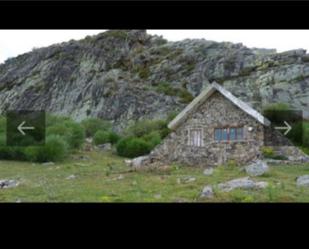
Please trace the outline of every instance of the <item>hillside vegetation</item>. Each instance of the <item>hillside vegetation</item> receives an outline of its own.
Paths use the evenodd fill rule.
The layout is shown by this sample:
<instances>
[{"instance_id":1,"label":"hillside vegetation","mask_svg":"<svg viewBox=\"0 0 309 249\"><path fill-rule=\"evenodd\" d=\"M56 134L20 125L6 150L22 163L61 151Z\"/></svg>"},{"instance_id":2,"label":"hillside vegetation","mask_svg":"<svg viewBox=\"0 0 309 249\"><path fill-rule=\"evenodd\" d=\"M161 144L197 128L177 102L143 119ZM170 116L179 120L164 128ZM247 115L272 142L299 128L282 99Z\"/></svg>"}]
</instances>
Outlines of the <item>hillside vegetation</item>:
<instances>
[{"instance_id":1,"label":"hillside vegetation","mask_svg":"<svg viewBox=\"0 0 309 249\"><path fill-rule=\"evenodd\" d=\"M239 98L249 103L259 110L266 104L280 102L287 103L296 109L303 110L305 118L309 118L309 86L308 82L309 72L309 55L302 49L279 53L274 50L260 49L250 49L241 44L236 44L225 42L217 42L201 39L187 39L182 41L170 42L161 37L149 35L145 30L112 30L77 41L73 40L44 48L40 48L11 59L0 65L0 110L29 109L45 110L50 113L58 115L70 116L73 120L79 121L89 118L99 118L112 121L112 125L117 131L121 131L129 125L132 120L149 119L166 119L169 113L174 111L179 112L212 81L217 81Z\"/></svg>"}]
</instances>

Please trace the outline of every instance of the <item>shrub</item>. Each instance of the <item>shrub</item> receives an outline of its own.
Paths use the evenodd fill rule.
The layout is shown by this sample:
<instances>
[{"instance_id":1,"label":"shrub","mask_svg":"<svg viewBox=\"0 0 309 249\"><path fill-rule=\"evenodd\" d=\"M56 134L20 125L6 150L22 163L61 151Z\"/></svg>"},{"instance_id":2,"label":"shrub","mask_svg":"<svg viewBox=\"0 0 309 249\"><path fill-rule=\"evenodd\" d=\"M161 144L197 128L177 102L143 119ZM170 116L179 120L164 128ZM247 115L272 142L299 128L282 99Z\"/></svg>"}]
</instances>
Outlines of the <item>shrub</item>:
<instances>
[{"instance_id":1,"label":"shrub","mask_svg":"<svg viewBox=\"0 0 309 249\"><path fill-rule=\"evenodd\" d=\"M6 118L1 116L0 119L0 133L4 133L6 129Z\"/></svg>"},{"instance_id":2,"label":"shrub","mask_svg":"<svg viewBox=\"0 0 309 249\"><path fill-rule=\"evenodd\" d=\"M58 116L54 115L46 114L46 127L48 127L60 124L64 122L69 120L72 121L72 119L68 117L64 116Z\"/></svg>"},{"instance_id":3,"label":"shrub","mask_svg":"<svg viewBox=\"0 0 309 249\"><path fill-rule=\"evenodd\" d=\"M26 160L33 161L43 162L52 161L58 161L63 160L68 153L68 145L63 139L63 137L55 135L49 135L46 139L46 144L43 146L32 146L25 148L24 152Z\"/></svg>"},{"instance_id":4,"label":"shrub","mask_svg":"<svg viewBox=\"0 0 309 249\"><path fill-rule=\"evenodd\" d=\"M287 157L283 155L279 155L275 153L272 147L270 147L264 146L266 147L262 147L261 150L262 153L265 158L268 158L276 160L285 160L289 159Z\"/></svg>"},{"instance_id":5,"label":"shrub","mask_svg":"<svg viewBox=\"0 0 309 249\"><path fill-rule=\"evenodd\" d=\"M85 131L83 127L80 124L72 122L66 122L65 125L70 128L70 132L68 135L68 139L67 141L71 149L77 149L81 147L84 141L85 137Z\"/></svg>"},{"instance_id":6,"label":"shrub","mask_svg":"<svg viewBox=\"0 0 309 249\"><path fill-rule=\"evenodd\" d=\"M71 149L77 149L81 147L84 141L85 137L85 132L83 127L79 124L71 120L67 120L54 125L47 128L47 135L57 135L63 137L63 138L68 144Z\"/></svg>"},{"instance_id":7,"label":"shrub","mask_svg":"<svg viewBox=\"0 0 309 249\"><path fill-rule=\"evenodd\" d=\"M115 144L120 140L120 136L116 133L112 131L110 131L109 134L109 142L113 144Z\"/></svg>"},{"instance_id":8,"label":"shrub","mask_svg":"<svg viewBox=\"0 0 309 249\"><path fill-rule=\"evenodd\" d=\"M97 131L94 136L94 142L97 146L99 144L110 143L114 144L118 142L119 138L120 138L119 135L112 131Z\"/></svg>"},{"instance_id":9,"label":"shrub","mask_svg":"<svg viewBox=\"0 0 309 249\"><path fill-rule=\"evenodd\" d=\"M161 143L161 137L160 132L156 131L152 131L152 132L148 134L143 136L142 138L147 142L151 144L151 148L150 149L154 148L154 147L160 143Z\"/></svg>"},{"instance_id":10,"label":"shrub","mask_svg":"<svg viewBox=\"0 0 309 249\"><path fill-rule=\"evenodd\" d=\"M94 118L90 118L82 121L81 123L85 130L87 138L88 137L90 137L94 136L95 133L100 130L107 131L111 129L111 123L108 121L100 119Z\"/></svg>"},{"instance_id":11,"label":"shrub","mask_svg":"<svg viewBox=\"0 0 309 249\"><path fill-rule=\"evenodd\" d=\"M109 132L105 131L97 131L94 136L93 138L94 142L96 145L101 144L108 143L109 141Z\"/></svg>"},{"instance_id":12,"label":"shrub","mask_svg":"<svg viewBox=\"0 0 309 249\"><path fill-rule=\"evenodd\" d=\"M128 137L122 139L118 142L116 147L118 155L127 157L131 157L131 158L147 154L150 152L151 148L151 144L145 141L141 138L132 137Z\"/></svg>"},{"instance_id":13,"label":"shrub","mask_svg":"<svg viewBox=\"0 0 309 249\"><path fill-rule=\"evenodd\" d=\"M269 104L263 107L263 115L268 118L271 122L278 123L280 123L288 117L294 113L293 111L288 111L291 110L289 106L285 103L272 103L274 104Z\"/></svg>"},{"instance_id":14,"label":"shrub","mask_svg":"<svg viewBox=\"0 0 309 249\"><path fill-rule=\"evenodd\" d=\"M261 151L264 157L269 158L274 156L274 152L273 148L269 147L265 147L267 146L263 147L262 146Z\"/></svg>"},{"instance_id":15,"label":"shrub","mask_svg":"<svg viewBox=\"0 0 309 249\"><path fill-rule=\"evenodd\" d=\"M287 137L297 145L303 146L305 147L309 147L309 122L307 121L301 121L303 122L298 122L292 125L291 124L292 128L290 131L287 135Z\"/></svg>"},{"instance_id":16,"label":"shrub","mask_svg":"<svg viewBox=\"0 0 309 249\"><path fill-rule=\"evenodd\" d=\"M16 160L24 160L24 158L23 147L20 147L6 146L6 137L4 133L0 133L0 157L1 159Z\"/></svg>"},{"instance_id":17,"label":"shrub","mask_svg":"<svg viewBox=\"0 0 309 249\"><path fill-rule=\"evenodd\" d=\"M153 131L159 131L167 128L167 122L163 120L142 120L138 121L133 125L127 128L125 132L126 135L129 136L141 137L150 133Z\"/></svg>"}]
</instances>

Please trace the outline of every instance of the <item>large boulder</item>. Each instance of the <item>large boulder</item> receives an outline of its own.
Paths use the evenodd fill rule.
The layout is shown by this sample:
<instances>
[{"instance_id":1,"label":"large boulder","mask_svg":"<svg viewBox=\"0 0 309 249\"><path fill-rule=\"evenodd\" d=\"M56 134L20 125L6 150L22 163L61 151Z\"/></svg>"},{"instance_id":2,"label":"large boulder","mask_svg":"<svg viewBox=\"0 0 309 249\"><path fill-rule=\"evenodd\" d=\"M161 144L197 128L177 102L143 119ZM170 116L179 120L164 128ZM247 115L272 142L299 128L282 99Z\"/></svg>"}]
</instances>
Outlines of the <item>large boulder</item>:
<instances>
[{"instance_id":1,"label":"large boulder","mask_svg":"<svg viewBox=\"0 0 309 249\"><path fill-rule=\"evenodd\" d=\"M149 163L149 157L147 156L139 156L141 157L137 157L133 159L132 158L131 165L131 166L135 168L139 168L143 166L144 166Z\"/></svg>"},{"instance_id":2,"label":"large boulder","mask_svg":"<svg viewBox=\"0 0 309 249\"><path fill-rule=\"evenodd\" d=\"M304 187L309 187L309 175L302 175L304 176L297 177L296 181L296 185L299 187L306 186Z\"/></svg>"},{"instance_id":3,"label":"large boulder","mask_svg":"<svg viewBox=\"0 0 309 249\"><path fill-rule=\"evenodd\" d=\"M246 173L250 176L260 176L268 172L269 168L266 162L265 162L261 160L256 160L258 161L255 161L251 164L245 167Z\"/></svg>"},{"instance_id":4,"label":"large boulder","mask_svg":"<svg viewBox=\"0 0 309 249\"><path fill-rule=\"evenodd\" d=\"M244 177L242 178L234 179L230 181L223 183L218 184L218 189L224 192L229 192L235 189L257 189L264 188L268 186L268 183L266 182L256 182L251 179L248 177Z\"/></svg>"}]
</instances>

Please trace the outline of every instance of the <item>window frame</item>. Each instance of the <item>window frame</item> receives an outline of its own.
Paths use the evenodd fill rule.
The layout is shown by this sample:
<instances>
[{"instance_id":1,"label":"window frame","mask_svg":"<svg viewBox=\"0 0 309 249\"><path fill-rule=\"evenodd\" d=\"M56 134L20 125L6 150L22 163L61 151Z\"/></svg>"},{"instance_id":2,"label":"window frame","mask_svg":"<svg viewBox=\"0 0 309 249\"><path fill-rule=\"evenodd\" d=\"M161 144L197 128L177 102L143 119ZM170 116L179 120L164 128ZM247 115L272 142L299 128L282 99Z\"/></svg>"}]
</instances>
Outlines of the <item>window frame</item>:
<instances>
[{"instance_id":1,"label":"window frame","mask_svg":"<svg viewBox=\"0 0 309 249\"><path fill-rule=\"evenodd\" d=\"M188 138L187 145L193 147L202 147L206 146L204 144L204 129L201 127L191 127L193 128L188 128ZM198 141L200 141L200 145L196 145L194 142L194 138L192 143L192 137L191 136L193 131L200 131L200 137Z\"/></svg>"},{"instance_id":2,"label":"window frame","mask_svg":"<svg viewBox=\"0 0 309 249\"><path fill-rule=\"evenodd\" d=\"M245 140L245 126L225 126L221 127L215 127L214 130L213 135L214 133L214 141L219 142L240 142ZM235 139L231 140L230 137L230 130L233 129L235 130ZM219 130L220 134L220 140L217 140L216 137L216 131ZM226 130L227 132L226 140L224 139L223 138L223 130ZM240 133L238 133L238 132L240 128L242 132ZM239 134L241 134L241 138L239 138Z\"/></svg>"}]
</instances>

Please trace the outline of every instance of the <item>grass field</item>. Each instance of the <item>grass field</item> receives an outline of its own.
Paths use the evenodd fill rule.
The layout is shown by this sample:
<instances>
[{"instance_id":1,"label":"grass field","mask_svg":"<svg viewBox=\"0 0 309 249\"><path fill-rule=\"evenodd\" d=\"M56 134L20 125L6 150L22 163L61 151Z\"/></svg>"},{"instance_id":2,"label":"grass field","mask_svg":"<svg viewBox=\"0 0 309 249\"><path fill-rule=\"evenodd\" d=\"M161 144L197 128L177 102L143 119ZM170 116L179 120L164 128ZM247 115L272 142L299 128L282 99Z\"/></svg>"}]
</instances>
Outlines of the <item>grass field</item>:
<instances>
[{"instance_id":1,"label":"grass field","mask_svg":"<svg viewBox=\"0 0 309 249\"><path fill-rule=\"evenodd\" d=\"M237 190L227 193L221 193L216 191L213 199L199 199L201 191L205 185L219 183L240 177L246 176L245 172L241 171L239 167L233 167L221 166L216 168L212 176L204 176L202 168L197 168L174 165L170 165L157 169L132 170L122 162L125 159L109 153L104 153L96 151L76 153L69 159L63 162L48 166L37 163L6 161L0 161L0 179L12 179L20 181L20 185L14 188L0 189L0 202L7 202L309 202L309 188L296 188L295 178L300 175L309 174L309 164L293 166L272 166L269 172L264 176L255 178L256 180L269 182L270 186L262 190ZM181 180L187 177L195 177L195 181L186 183Z\"/></svg>"}]
</instances>

